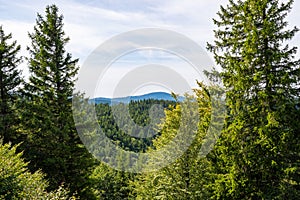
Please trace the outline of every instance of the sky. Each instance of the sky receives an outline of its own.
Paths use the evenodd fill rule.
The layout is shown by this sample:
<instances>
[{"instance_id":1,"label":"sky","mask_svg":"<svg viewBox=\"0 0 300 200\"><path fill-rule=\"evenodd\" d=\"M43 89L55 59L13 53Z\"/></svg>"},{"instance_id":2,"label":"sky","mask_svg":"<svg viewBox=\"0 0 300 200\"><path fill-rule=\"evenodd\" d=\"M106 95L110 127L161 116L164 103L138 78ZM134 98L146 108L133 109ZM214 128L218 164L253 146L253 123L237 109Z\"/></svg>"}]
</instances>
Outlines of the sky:
<instances>
[{"instance_id":1,"label":"sky","mask_svg":"<svg viewBox=\"0 0 300 200\"><path fill-rule=\"evenodd\" d=\"M37 13L44 14L46 5L55 4L59 7L59 11L64 17L64 28L66 35L70 37L70 41L66 48L71 53L74 58L79 58L79 67L82 67L93 51L103 43L113 37L128 31L144 28L156 28L165 29L177 32L186 36L205 49L207 42L212 42L214 25L212 20L216 15L221 5L226 5L229 0L125 0L90 0L86 1L72 0L57 1L53 0L14 0L10 1L4 0L0 0L0 25L3 25L4 31L13 34L13 39L17 41L22 47L21 54L27 56L26 47L30 45L30 41L28 37L28 32L33 32ZM125 55L114 63L109 68L98 82L95 88L95 96L112 97L114 90L122 78L131 70L142 65L153 63L170 66L187 80L191 87L196 87L196 83L195 79L200 78L195 75L192 69L188 68L187 63L175 56L159 50L145 49ZM173 89L160 86L154 84L150 85L144 84L144 86L133 88L131 93L136 95L153 91L169 91ZM290 27L296 26L300 27L300 1L295 1L293 9L287 18L289 22ZM299 32L290 44L300 48L300 34ZM26 61L21 66L24 76L28 78L28 72ZM211 54L207 52L208 57L214 62ZM296 55L300 58L300 52ZM158 59L163 57L166 59Z\"/></svg>"}]
</instances>

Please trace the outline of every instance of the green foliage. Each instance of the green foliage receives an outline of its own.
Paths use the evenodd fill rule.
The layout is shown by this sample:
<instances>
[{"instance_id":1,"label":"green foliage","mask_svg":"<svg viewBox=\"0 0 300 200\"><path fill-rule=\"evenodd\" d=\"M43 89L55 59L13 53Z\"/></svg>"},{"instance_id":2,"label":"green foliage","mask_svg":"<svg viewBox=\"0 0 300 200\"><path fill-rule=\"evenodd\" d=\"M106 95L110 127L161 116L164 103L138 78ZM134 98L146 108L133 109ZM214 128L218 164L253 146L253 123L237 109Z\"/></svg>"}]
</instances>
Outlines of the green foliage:
<instances>
[{"instance_id":1,"label":"green foliage","mask_svg":"<svg viewBox=\"0 0 300 200\"><path fill-rule=\"evenodd\" d=\"M0 25L0 132L4 142L0 144L0 199L74 199L70 194L85 199L300 199L300 144L299 140L300 120L300 60L294 60L296 47L291 48L286 44L299 31L296 27L290 30L285 19L293 4L293 0L288 0L284 3L278 0L229 0L229 5L221 7L214 22L216 26L214 44L208 44L208 48L214 55L216 63L223 68L221 73L215 70L205 73L212 82L223 82L226 90L226 105L228 109L223 132L213 151L204 157L214 144L219 129L223 124L222 110L215 109L221 102L223 91L215 85L206 86L199 82L199 89L194 90L196 98L187 95L184 103L178 102L176 95L172 94L176 101L153 100L132 101L128 104L118 104L111 106L104 104L95 105L97 120L91 121L94 117L86 110L95 108L80 93L78 101L84 101L87 109L78 110L72 113L72 100L77 103L73 94L74 81L78 71L77 62L65 49L69 39L63 31L63 16L58 14L58 9L55 5L47 6L45 16L38 14L34 31L29 34L32 43L28 49L30 55L27 59L30 72L29 81L22 90L23 81L18 66L22 60L18 55L20 48L16 41L10 42L12 34L6 35ZM83 121L77 127L85 130L87 144L93 153L97 153L104 136L99 137L95 128L99 125L108 138L116 145L127 151L150 153L162 149L170 143L170 155L159 152L151 157L149 163L141 163L141 166L152 167L156 161L165 162L171 159L172 163L157 171L144 174L135 174L114 170L106 165L97 163L88 152L80 140L73 121L73 114ZM116 161L122 170L134 160L124 160L121 153ZM107 148L102 153L108 161L115 154ZM191 133L196 133L187 149L182 148L185 144L189 144ZM174 160L171 156L180 152L182 156ZM164 110L165 116L158 108L152 105L160 105ZM25 153L18 153L17 148ZM10 146L20 142L18 146Z\"/></svg>"},{"instance_id":2,"label":"green foliage","mask_svg":"<svg viewBox=\"0 0 300 200\"><path fill-rule=\"evenodd\" d=\"M99 125L106 134L115 144L128 151L141 152L145 152L148 148L152 146L152 142L153 138L159 136L160 132L157 130L158 126L158 122L156 121L152 122L150 116L153 111L152 117L159 119L160 124L160 119L164 117L154 110L153 105L160 105L161 108L170 109L175 105L175 101L171 101L148 99L150 100L132 101L127 105L121 103L110 106L107 104L99 104L95 105ZM94 170L90 178L93 191L97 199L129 199L129 196L132 190L130 183L135 179L136 174L115 170L104 164L99 164ZM158 131L157 136L144 138L133 137L127 134L133 131L137 135L153 133L154 131ZM126 167L126 163L120 161L118 165ZM119 125L122 125L125 124L126 128L120 128ZM129 117L123 114L129 111ZM143 128L143 129L136 127L136 123ZM110 151L106 153L110 156ZM155 113L159 116L154 116Z\"/></svg>"},{"instance_id":3,"label":"green foliage","mask_svg":"<svg viewBox=\"0 0 300 200\"><path fill-rule=\"evenodd\" d=\"M139 175L137 179L133 181L131 185L134 189L131 195L137 199L206 199L208 194L206 186L207 182L210 178L210 163L204 158L199 156L200 150L205 138L210 121L211 113L211 102L207 88L201 83L199 83L200 89L195 90L195 92L197 99L187 96L185 101L181 104L176 105L176 107L170 110L166 110L166 119L162 125L161 135L153 140L153 145L155 150L158 150L162 148L176 137L179 129L184 132L191 131L189 126L193 124L192 122L183 121L182 112L182 108L189 104L185 103L188 102L194 104L199 109L193 109L194 107L189 107L188 111L189 115L195 115L192 113L198 113L200 118L199 122L195 125L198 126L197 133L193 141L193 142L187 150L182 153L184 154L171 164L157 171L145 174ZM174 147L174 151L183 151L179 145L178 147ZM160 155L164 159L165 155ZM157 160L162 158L153 158ZM149 149L149 153L153 150Z\"/></svg>"},{"instance_id":4,"label":"green foliage","mask_svg":"<svg viewBox=\"0 0 300 200\"><path fill-rule=\"evenodd\" d=\"M157 126L160 121L164 116L158 112L152 111L154 119L159 119L159 121L151 122L150 114L149 113L153 105L159 105L163 108L167 108L171 107L175 105L174 101L157 100L151 99L146 100L136 101L131 101L128 105L122 104L117 104L112 106L112 107L107 104L97 104L95 107L97 115L98 122L103 131L106 135L110 139L115 142L115 144L129 151L139 152L143 152L150 146L152 146L153 135L157 133L159 135L157 132ZM129 136L128 132L137 136L142 135L151 135L148 137L142 138ZM129 109L129 119L124 114L127 110L125 109ZM122 129L117 125L123 125ZM158 116L154 116L155 114Z\"/></svg>"},{"instance_id":5,"label":"green foliage","mask_svg":"<svg viewBox=\"0 0 300 200\"><path fill-rule=\"evenodd\" d=\"M0 27L0 131L2 135L4 143L10 142L17 143L18 138L16 133L18 122L19 122L15 107L16 107L16 102L18 97L18 93L22 82L21 73L17 68L21 61L21 58L16 55L20 52L20 47L16 41L9 42L12 38L12 34L5 35L2 25Z\"/></svg>"},{"instance_id":6,"label":"green foliage","mask_svg":"<svg viewBox=\"0 0 300 200\"><path fill-rule=\"evenodd\" d=\"M290 48L285 42L293 38L298 29L287 30L288 23L284 20L291 8L293 1L289 0L285 3L281 3L277 0L254 0L236 1L230 0L227 7L222 6L218 15L219 19L213 21L218 27L215 31L215 43L208 45L208 49L214 53L216 62L223 68L221 76L227 92L227 98L226 102L229 110L228 117L226 121L226 128L215 152L217 156L214 160L215 171L217 178L211 186L214 191L214 199L299 199L299 162L300 158L299 151L299 121L299 109L295 108L299 97L299 60L295 61L293 59L296 52L296 47Z\"/></svg>"},{"instance_id":7,"label":"green foliage","mask_svg":"<svg viewBox=\"0 0 300 200\"><path fill-rule=\"evenodd\" d=\"M21 157L23 153L16 153L17 146L10 147L12 146L9 144L4 144L3 146L1 141L0 146L0 199L45 199L49 200L70 199L67 195L67 191L61 187L56 191L50 193L46 192L46 188L48 184L46 180L44 180L44 175L39 171L31 174L27 168L28 163L25 163Z\"/></svg>"},{"instance_id":8,"label":"green foliage","mask_svg":"<svg viewBox=\"0 0 300 200\"><path fill-rule=\"evenodd\" d=\"M119 200L128 199L130 194L131 190L129 186L129 182L134 180L135 174L115 170L111 168L104 164L99 164L94 170L90 178L91 178L92 185L92 189L95 195L96 199L110 200L112 199Z\"/></svg>"},{"instance_id":9,"label":"green foliage","mask_svg":"<svg viewBox=\"0 0 300 200\"><path fill-rule=\"evenodd\" d=\"M28 58L30 74L29 81L25 88L27 94L23 99L22 125L24 130L27 134L27 138L21 146L24 151L24 155L28 161L30 161L29 167L31 171L35 171L41 168L49 182L49 190L57 189L62 183L70 188L71 192L83 197L88 193L87 188L87 180L93 161L91 156L82 144L76 131L72 116L72 104L71 100L72 96L75 77L78 70L76 64L78 60L73 60L71 54L66 52L65 46L70 39L64 35L63 26L63 16L58 14L58 9L55 5L47 6L45 17L38 14L35 27L34 32L29 34L32 43L28 50L31 56Z\"/></svg>"}]
</instances>

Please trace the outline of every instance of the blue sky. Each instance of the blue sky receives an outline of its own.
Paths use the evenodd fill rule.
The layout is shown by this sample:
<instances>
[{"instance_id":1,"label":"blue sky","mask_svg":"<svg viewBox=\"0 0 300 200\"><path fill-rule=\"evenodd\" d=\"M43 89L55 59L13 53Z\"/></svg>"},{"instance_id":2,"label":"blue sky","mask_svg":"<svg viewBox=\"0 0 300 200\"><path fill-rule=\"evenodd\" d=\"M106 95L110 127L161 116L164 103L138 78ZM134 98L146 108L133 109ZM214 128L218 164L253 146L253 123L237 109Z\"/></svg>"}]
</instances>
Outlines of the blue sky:
<instances>
[{"instance_id":1,"label":"blue sky","mask_svg":"<svg viewBox=\"0 0 300 200\"><path fill-rule=\"evenodd\" d=\"M226 5L227 0L125 0L91 0L87 1L71 0L57 1L41 0L0 0L0 22L7 34L11 32L14 38L22 47L22 54L27 55L26 48L30 43L28 36L28 32L32 32L37 13L44 14L45 6L51 4L56 4L64 16L64 27L66 34L71 38L70 42L67 46L67 50L76 58L80 59L79 66L81 66L90 53L103 42L112 37L119 34L136 29L152 27L172 30L187 36L204 48L207 42L213 41L213 32L214 26L211 19L215 17L220 5ZM108 85L105 91L102 91L101 96L111 96L112 85L130 69L128 65L132 64L139 65L138 58L142 58L146 59L157 55L157 52L147 51L142 51L137 55L133 54L125 58L110 69L115 76L109 75L104 81ZM288 18L290 26L296 26L300 27L300 1L295 1L293 9ZM172 65L176 63L179 69L181 64L185 65L172 56L167 58L163 64ZM192 86L195 86L195 77L186 70L178 71L184 73ZM291 44L300 48L300 32L291 42ZM25 77L27 76L26 63L22 65ZM300 52L296 55L300 58ZM140 91L141 94L146 91Z\"/></svg>"}]
</instances>

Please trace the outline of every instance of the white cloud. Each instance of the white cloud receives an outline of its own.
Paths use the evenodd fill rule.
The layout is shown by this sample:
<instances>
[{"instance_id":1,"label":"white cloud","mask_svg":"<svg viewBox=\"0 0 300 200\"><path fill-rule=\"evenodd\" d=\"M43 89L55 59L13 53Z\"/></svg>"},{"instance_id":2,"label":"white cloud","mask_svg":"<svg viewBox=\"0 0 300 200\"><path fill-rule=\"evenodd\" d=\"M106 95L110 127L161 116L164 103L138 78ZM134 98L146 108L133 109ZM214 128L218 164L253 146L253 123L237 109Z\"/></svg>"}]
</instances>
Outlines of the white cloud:
<instances>
[{"instance_id":1,"label":"white cloud","mask_svg":"<svg viewBox=\"0 0 300 200\"><path fill-rule=\"evenodd\" d=\"M26 47L31 44L27 33L32 31L34 25L37 12L43 15L46 5L55 3L60 8L60 13L64 15L65 30L66 34L71 39L66 49L73 54L74 58L80 57L80 66L93 50L105 41L114 36L121 33L141 28L153 27L172 30L187 36L205 48L206 42L213 40L213 29L215 28L212 21L221 4L226 5L229 0L167 0L163 1L159 0L127 0L126 2L122 0L92 0L83 2L78 0L47 0L43 1L37 0L18 0L12 1L0 0L0 24L4 25L4 29L7 33L12 32L15 40L22 45L22 54L27 56ZM300 16L300 1L295 1L293 8L287 19L292 27L296 25L300 26L299 22ZM291 45L300 47L300 33L291 41ZM296 55L300 58L300 52ZM26 64L22 64L24 69ZM212 58L212 54L208 55Z\"/></svg>"}]
</instances>

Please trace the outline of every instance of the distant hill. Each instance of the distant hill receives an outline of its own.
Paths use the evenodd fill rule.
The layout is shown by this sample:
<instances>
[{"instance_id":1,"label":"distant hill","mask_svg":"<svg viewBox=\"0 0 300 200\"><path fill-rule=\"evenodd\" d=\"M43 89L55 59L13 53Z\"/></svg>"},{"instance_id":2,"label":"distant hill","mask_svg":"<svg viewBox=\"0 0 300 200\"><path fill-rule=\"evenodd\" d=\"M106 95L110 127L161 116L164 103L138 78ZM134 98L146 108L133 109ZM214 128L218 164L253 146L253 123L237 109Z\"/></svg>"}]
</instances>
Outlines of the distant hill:
<instances>
[{"instance_id":1,"label":"distant hill","mask_svg":"<svg viewBox=\"0 0 300 200\"><path fill-rule=\"evenodd\" d=\"M101 104L100 103L104 104L106 103L111 105L112 104L124 103L128 103L132 100L134 101L150 99L164 100L175 101L171 94L164 92L152 92L154 93L150 93L137 96L130 96L126 97L110 98L99 97L91 99L90 98L90 102L97 104ZM181 96L177 99L180 101L181 101L185 98Z\"/></svg>"}]
</instances>

